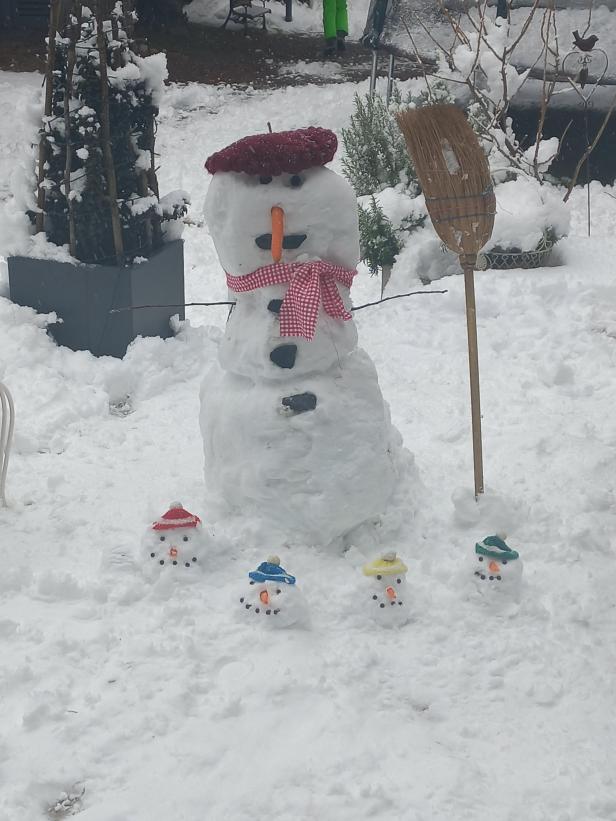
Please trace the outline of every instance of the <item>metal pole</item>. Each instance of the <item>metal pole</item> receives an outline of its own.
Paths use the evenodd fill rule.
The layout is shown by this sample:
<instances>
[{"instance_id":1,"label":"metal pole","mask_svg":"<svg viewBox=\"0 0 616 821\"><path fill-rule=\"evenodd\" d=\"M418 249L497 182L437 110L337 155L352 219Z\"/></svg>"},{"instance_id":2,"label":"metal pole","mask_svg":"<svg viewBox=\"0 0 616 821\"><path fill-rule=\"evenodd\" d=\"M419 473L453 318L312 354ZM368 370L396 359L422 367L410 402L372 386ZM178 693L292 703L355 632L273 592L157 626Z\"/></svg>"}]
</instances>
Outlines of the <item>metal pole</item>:
<instances>
[{"instance_id":1,"label":"metal pole","mask_svg":"<svg viewBox=\"0 0 616 821\"><path fill-rule=\"evenodd\" d=\"M285 21L288 22L292 22L293 19L292 14L292 0L285 0Z\"/></svg>"},{"instance_id":2,"label":"metal pole","mask_svg":"<svg viewBox=\"0 0 616 821\"><path fill-rule=\"evenodd\" d=\"M378 53L377 49L373 49L372 54L372 65L370 79L369 92L370 96L373 96L375 92L377 74L378 64Z\"/></svg>"},{"instance_id":3,"label":"metal pole","mask_svg":"<svg viewBox=\"0 0 616 821\"><path fill-rule=\"evenodd\" d=\"M386 95L386 104L389 105L391 99L393 88L394 76L395 58L393 54L390 54Z\"/></svg>"}]
</instances>

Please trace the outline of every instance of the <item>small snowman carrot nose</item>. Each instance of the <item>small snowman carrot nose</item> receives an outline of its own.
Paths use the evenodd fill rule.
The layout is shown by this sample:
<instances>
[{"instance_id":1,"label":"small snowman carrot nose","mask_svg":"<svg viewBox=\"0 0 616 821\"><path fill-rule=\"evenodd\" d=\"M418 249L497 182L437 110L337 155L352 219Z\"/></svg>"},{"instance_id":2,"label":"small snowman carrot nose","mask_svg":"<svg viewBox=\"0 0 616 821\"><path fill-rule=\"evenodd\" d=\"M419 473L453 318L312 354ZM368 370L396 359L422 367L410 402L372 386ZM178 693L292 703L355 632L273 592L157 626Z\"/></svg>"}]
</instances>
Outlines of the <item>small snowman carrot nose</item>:
<instances>
[{"instance_id":1,"label":"small snowman carrot nose","mask_svg":"<svg viewBox=\"0 0 616 821\"><path fill-rule=\"evenodd\" d=\"M284 212L281 207L275 206L271 209L272 236L271 247L271 252L272 258L275 263L279 262L282 256L283 241L284 235Z\"/></svg>"},{"instance_id":2,"label":"small snowman carrot nose","mask_svg":"<svg viewBox=\"0 0 616 821\"><path fill-rule=\"evenodd\" d=\"M168 552L169 556L173 558L177 557L178 553L178 552L177 548L173 547L171 547Z\"/></svg>"},{"instance_id":3,"label":"small snowman carrot nose","mask_svg":"<svg viewBox=\"0 0 616 821\"><path fill-rule=\"evenodd\" d=\"M394 587L388 586L385 592L389 599L393 601L397 598L397 594L393 588Z\"/></svg>"},{"instance_id":4,"label":"small snowman carrot nose","mask_svg":"<svg viewBox=\"0 0 616 821\"><path fill-rule=\"evenodd\" d=\"M259 597L262 603L266 605L269 604L269 594L267 590L264 590L260 592Z\"/></svg>"},{"instance_id":5,"label":"small snowman carrot nose","mask_svg":"<svg viewBox=\"0 0 616 821\"><path fill-rule=\"evenodd\" d=\"M493 561L490 561L488 567L489 567L489 571L493 573L497 573L500 572L500 566L497 562Z\"/></svg>"}]
</instances>

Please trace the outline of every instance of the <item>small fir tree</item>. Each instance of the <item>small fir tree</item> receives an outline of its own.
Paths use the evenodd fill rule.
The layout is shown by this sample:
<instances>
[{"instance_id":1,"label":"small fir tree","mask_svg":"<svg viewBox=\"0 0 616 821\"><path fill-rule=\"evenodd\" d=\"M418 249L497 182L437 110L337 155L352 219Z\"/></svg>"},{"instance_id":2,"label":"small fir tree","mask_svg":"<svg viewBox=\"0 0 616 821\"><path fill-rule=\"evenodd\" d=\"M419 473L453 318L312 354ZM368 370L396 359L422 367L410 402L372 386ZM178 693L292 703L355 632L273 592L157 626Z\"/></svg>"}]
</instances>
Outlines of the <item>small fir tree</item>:
<instances>
[{"instance_id":1,"label":"small fir tree","mask_svg":"<svg viewBox=\"0 0 616 821\"><path fill-rule=\"evenodd\" d=\"M360 255L372 274L376 275L380 269L393 266L396 257L402 248L402 244L393 225L377 202L374 196L372 196L368 208L359 205Z\"/></svg>"}]
</instances>

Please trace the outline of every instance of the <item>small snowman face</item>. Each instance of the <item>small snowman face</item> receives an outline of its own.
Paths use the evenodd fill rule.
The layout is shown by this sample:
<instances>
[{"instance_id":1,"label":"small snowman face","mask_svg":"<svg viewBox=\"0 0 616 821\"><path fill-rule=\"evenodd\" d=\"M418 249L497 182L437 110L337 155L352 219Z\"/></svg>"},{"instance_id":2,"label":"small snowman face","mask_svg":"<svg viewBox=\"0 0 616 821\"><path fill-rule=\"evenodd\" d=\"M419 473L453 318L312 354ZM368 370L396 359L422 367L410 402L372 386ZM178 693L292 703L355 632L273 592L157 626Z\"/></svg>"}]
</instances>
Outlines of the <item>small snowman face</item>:
<instances>
[{"instance_id":1,"label":"small snowman face","mask_svg":"<svg viewBox=\"0 0 616 821\"><path fill-rule=\"evenodd\" d=\"M239 599L242 610L248 618L265 620L274 627L286 627L300 620L303 614L303 598L295 586L282 582L266 581L261 583L250 579L248 589Z\"/></svg>"},{"instance_id":2,"label":"small snowman face","mask_svg":"<svg viewBox=\"0 0 616 821\"><path fill-rule=\"evenodd\" d=\"M521 581L522 571L522 561L518 558L513 559L505 557L492 557L485 555L475 554L474 577L480 587L493 587L499 589L508 589L517 587Z\"/></svg>"},{"instance_id":3,"label":"small snowman face","mask_svg":"<svg viewBox=\"0 0 616 821\"><path fill-rule=\"evenodd\" d=\"M371 596L374 607L378 607L379 611L388 610L395 610L406 607L407 591L406 576L401 573L396 575L392 575L378 574L372 578L372 591Z\"/></svg>"},{"instance_id":4,"label":"small snowman face","mask_svg":"<svg viewBox=\"0 0 616 821\"><path fill-rule=\"evenodd\" d=\"M194 571L199 568L203 558L203 542L200 528L196 527L162 530L152 530L148 537L146 547L148 560L161 568L168 567L184 571Z\"/></svg>"}]
</instances>

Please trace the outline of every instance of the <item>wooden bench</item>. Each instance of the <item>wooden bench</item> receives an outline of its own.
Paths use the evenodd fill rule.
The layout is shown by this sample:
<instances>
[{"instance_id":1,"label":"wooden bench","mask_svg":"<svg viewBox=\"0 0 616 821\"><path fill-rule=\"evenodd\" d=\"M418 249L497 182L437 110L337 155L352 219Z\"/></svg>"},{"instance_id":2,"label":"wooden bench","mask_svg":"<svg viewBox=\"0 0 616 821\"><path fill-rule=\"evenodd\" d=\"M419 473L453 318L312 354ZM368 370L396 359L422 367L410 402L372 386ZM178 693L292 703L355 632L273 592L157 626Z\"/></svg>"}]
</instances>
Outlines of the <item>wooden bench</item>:
<instances>
[{"instance_id":1,"label":"wooden bench","mask_svg":"<svg viewBox=\"0 0 616 821\"><path fill-rule=\"evenodd\" d=\"M221 28L225 28L229 21L244 24L244 33L248 34L248 23L257 21L261 18L263 30L266 30L266 15L270 14L271 10L265 7L266 0L261 0L263 7L261 8L253 6L251 0L229 0L229 11L226 19Z\"/></svg>"}]
</instances>

